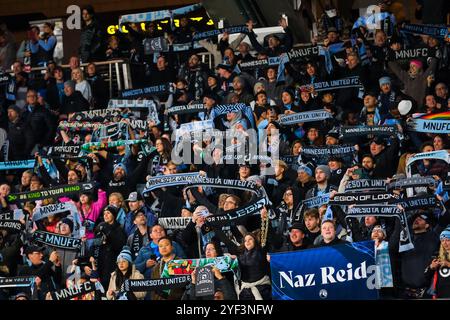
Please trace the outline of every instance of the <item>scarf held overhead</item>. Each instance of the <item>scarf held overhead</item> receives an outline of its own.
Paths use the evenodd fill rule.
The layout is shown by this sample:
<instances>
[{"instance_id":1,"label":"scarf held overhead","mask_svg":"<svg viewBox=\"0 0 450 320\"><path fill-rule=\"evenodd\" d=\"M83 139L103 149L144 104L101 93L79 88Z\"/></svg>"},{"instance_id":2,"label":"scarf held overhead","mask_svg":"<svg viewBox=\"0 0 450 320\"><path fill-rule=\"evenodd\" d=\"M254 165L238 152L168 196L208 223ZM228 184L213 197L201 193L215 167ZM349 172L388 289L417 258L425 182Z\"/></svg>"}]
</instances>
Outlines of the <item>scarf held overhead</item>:
<instances>
[{"instance_id":1,"label":"scarf held overhead","mask_svg":"<svg viewBox=\"0 0 450 320\"><path fill-rule=\"evenodd\" d=\"M38 190L8 195L8 202L23 202L40 200L48 198L56 198L80 192L93 190L94 186L92 183L82 183L80 184L62 185L42 190Z\"/></svg>"},{"instance_id":2,"label":"scarf held overhead","mask_svg":"<svg viewBox=\"0 0 450 320\"><path fill-rule=\"evenodd\" d=\"M43 244L68 250L78 250L81 246L81 239L74 238L53 233L45 232L40 230L36 230L32 235L32 241L38 242Z\"/></svg>"}]
</instances>

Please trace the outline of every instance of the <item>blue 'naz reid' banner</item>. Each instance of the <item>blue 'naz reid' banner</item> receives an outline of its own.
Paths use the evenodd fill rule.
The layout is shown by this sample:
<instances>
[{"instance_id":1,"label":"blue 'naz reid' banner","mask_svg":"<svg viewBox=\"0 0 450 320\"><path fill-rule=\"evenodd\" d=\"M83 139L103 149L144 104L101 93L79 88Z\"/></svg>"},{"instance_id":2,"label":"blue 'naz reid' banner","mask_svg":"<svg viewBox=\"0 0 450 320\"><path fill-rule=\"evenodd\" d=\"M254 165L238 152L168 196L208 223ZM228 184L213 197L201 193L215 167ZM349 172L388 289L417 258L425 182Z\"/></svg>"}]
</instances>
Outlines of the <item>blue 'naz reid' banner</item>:
<instances>
[{"instance_id":1,"label":"blue 'naz reid' banner","mask_svg":"<svg viewBox=\"0 0 450 320\"><path fill-rule=\"evenodd\" d=\"M283 253L271 254L272 297L276 300L368 300L378 299L377 280L378 274L375 260L374 241L366 241L297 251Z\"/></svg>"}]
</instances>

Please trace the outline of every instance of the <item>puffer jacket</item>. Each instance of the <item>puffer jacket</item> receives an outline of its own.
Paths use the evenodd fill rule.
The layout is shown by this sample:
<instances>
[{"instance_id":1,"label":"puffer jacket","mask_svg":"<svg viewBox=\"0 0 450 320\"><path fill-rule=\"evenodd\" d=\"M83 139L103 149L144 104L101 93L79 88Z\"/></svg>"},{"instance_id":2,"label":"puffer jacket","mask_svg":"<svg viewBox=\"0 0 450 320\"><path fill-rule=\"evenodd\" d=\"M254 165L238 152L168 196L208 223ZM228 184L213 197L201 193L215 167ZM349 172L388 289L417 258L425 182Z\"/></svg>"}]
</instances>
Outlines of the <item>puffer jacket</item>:
<instances>
[{"instance_id":1,"label":"puffer jacket","mask_svg":"<svg viewBox=\"0 0 450 320\"><path fill-rule=\"evenodd\" d=\"M107 294L107 299L110 300L114 300L117 298L113 295L108 294L110 290L117 292L121 289L116 287L116 285L117 271L114 271L111 275L108 289ZM131 275L129 279L137 280L144 279L144 277L135 267L135 265L132 265L132 271ZM143 300L146 294L146 292L133 292L135 296L138 300Z\"/></svg>"}]
</instances>

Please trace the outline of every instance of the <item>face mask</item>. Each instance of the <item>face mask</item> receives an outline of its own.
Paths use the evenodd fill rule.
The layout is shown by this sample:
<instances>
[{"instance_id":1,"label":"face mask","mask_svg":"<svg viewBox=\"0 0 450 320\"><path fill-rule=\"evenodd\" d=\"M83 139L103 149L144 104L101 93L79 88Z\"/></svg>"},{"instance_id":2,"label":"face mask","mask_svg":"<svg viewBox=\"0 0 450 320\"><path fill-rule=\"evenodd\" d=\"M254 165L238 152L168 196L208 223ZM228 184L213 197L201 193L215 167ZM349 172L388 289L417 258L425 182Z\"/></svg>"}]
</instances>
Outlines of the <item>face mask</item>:
<instances>
[{"instance_id":1,"label":"face mask","mask_svg":"<svg viewBox=\"0 0 450 320\"><path fill-rule=\"evenodd\" d=\"M325 11L328 17L331 18L335 17L337 14L336 9L330 9L332 10L327 10Z\"/></svg>"}]
</instances>

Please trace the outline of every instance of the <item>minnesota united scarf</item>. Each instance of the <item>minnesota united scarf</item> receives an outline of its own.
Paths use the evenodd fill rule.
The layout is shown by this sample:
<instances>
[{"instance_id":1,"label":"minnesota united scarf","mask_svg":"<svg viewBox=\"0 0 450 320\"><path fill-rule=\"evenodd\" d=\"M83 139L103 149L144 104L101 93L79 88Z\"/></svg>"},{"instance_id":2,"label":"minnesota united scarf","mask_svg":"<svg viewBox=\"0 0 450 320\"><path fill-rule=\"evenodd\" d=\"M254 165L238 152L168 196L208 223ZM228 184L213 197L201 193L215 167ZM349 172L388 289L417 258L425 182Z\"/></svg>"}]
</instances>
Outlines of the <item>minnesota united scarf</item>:
<instances>
[{"instance_id":1,"label":"minnesota united scarf","mask_svg":"<svg viewBox=\"0 0 450 320\"><path fill-rule=\"evenodd\" d=\"M407 223L406 215L404 211L399 209L396 205L390 205L376 206L378 205L366 206L357 205L349 209L346 218L359 218L369 216L391 217L395 217L399 218L402 226L402 229L400 235L399 252L402 252L410 250L414 248Z\"/></svg>"},{"instance_id":2,"label":"minnesota united scarf","mask_svg":"<svg viewBox=\"0 0 450 320\"><path fill-rule=\"evenodd\" d=\"M340 129L340 138L347 138L354 137L371 135L380 136L393 136L398 135L398 131L396 126L342 126Z\"/></svg>"},{"instance_id":3,"label":"minnesota united scarf","mask_svg":"<svg viewBox=\"0 0 450 320\"><path fill-rule=\"evenodd\" d=\"M411 165L414 162L419 160L432 159L441 160L450 163L450 154L445 150L441 150L439 151L435 151L422 153L418 153L414 155L409 158L406 164L407 170Z\"/></svg>"},{"instance_id":4,"label":"minnesota united scarf","mask_svg":"<svg viewBox=\"0 0 450 320\"><path fill-rule=\"evenodd\" d=\"M90 191L93 190L94 186L92 183L81 183L79 184L72 184L56 186L51 188L20 193L12 194L8 195L8 202L24 202L40 200L48 198L57 198L86 191Z\"/></svg>"},{"instance_id":5,"label":"minnesota united scarf","mask_svg":"<svg viewBox=\"0 0 450 320\"><path fill-rule=\"evenodd\" d=\"M180 114L196 113L205 111L206 109L205 105L203 104L190 104L186 105L179 105L171 106L167 108L166 109L169 115Z\"/></svg>"},{"instance_id":6,"label":"minnesota united scarf","mask_svg":"<svg viewBox=\"0 0 450 320\"><path fill-rule=\"evenodd\" d=\"M190 173L175 174L167 175L163 175L152 177L147 181L145 191L144 189L143 193L147 193L156 189L166 187L170 187L182 185L185 185L191 182L195 178L200 177L198 172L192 172Z\"/></svg>"},{"instance_id":7,"label":"minnesota united scarf","mask_svg":"<svg viewBox=\"0 0 450 320\"><path fill-rule=\"evenodd\" d=\"M351 192L372 191L385 191L386 189L386 182L385 180L377 179L357 179L359 180L354 180L348 181L348 182L345 187L345 192Z\"/></svg>"},{"instance_id":8,"label":"minnesota united scarf","mask_svg":"<svg viewBox=\"0 0 450 320\"><path fill-rule=\"evenodd\" d=\"M356 162L357 152L354 145L329 145L331 146L315 147L302 147L301 154L302 163L306 163L310 161L314 162L317 165L327 165L330 157L338 157L342 159L343 163L349 164Z\"/></svg>"},{"instance_id":9,"label":"minnesota united scarf","mask_svg":"<svg viewBox=\"0 0 450 320\"><path fill-rule=\"evenodd\" d=\"M329 203L330 199L330 193L328 193L321 195L317 196L307 199L303 200L302 203L306 208L316 208L328 203Z\"/></svg>"},{"instance_id":10,"label":"minnesota united scarf","mask_svg":"<svg viewBox=\"0 0 450 320\"><path fill-rule=\"evenodd\" d=\"M35 159L32 159L28 160L18 160L14 161L0 162L0 170L4 170L23 169L29 169L34 168L35 162L36 162Z\"/></svg>"},{"instance_id":11,"label":"minnesota united scarf","mask_svg":"<svg viewBox=\"0 0 450 320\"><path fill-rule=\"evenodd\" d=\"M387 185L387 190L396 189L402 189L412 187L436 187L438 183L437 182L434 178L430 176L425 176L427 177L414 177L397 180L388 184Z\"/></svg>"},{"instance_id":12,"label":"minnesota united scarf","mask_svg":"<svg viewBox=\"0 0 450 320\"><path fill-rule=\"evenodd\" d=\"M78 250L81 246L81 239L74 238L53 233L43 231L39 230L35 230L32 235L32 241L33 241L54 247L58 247L59 248L69 250Z\"/></svg>"},{"instance_id":13,"label":"minnesota united scarf","mask_svg":"<svg viewBox=\"0 0 450 320\"><path fill-rule=\"evenodd\" d=\"M177 16L182 16L194 11L202 8L202 4L196 4L192 5L186 6L172 10L164 10L156 11L141 13L124 15L120 17L119 21L119 25L121 26L126 23L133 23L148 22L162 20L170 18L171 19ZM118 29L121 30L121 28Z\"/></svg>"},{"instance_id":14,"label":"minnesota united scarf","mask_svg":"<svg viewBox=\"0 0 450 320\"><path fill-rule=\"evenodd\" d=\"M330 205L342 205L363 204L373 204L388 203L392 203L401 198L398 195L384 192L366 192L364 193L354 193L346 194L348 193L336 194L329 202Z\"/></svg>"},{"instance_id":15,"label":"minnesota united scarf","mask_svg":"<svg viewBox=\"0 0 450 320\"><path fill-rule=\"evenodd\" d=\"M148 87L136 89L129 89L121 91L121 98L128 99L133 99L151 97L155 95L162 95L166 94L173 93L173 88L170 83L166 83L168 84L164 84Z\"/></svg>"},{"instance_id":16,"label":"minnesota united scarf","mask_svg":"<svg viewBox=\"0 0 450 320\"><path fill-rule=\"evenodd\" d=\"M426 35L431 36L435 38L445 38L449 32L449 28L448 28L444 26L430 25L422 24L404 24L402 28L398 29L402 32L409 33Z\"/></svg>"},{"instance_id":17,"label":"minnesota united scarf","mask_svg":"<svg viewBox=\"0 0 450 320\"><path fill-rule=\"evenodd\" d=\"M400 205L406 210L404 211L409 211L418 209L423 208L432 208L436 207L439 203L436 198L435 195L429 195L425 196L423 196L407 197L396 202L394 203Z\"/></svg>"},{"instance_id":18,"label":"minnesota united scarf","mask_svg":"<svg viewBox=\"0 0 450 320\"><path fill-rule=\"evenodd\" d=\"M199 32L195 33L192 40L197 41L214 37L224 33L232 34L237 33L249 33L248 28L244 25L238 25L240 26L235 26L217 29L203 32Z\"/></svg>"},{"instance_id":19,"label":"minnesota united scarf","mask_svg":"<svg viewBox=\"0 0 450 320\"><path fill-rule=\"evenodd\" d=\"M292 114L285 115L281 115L279 121L280 125L292 125L300 123L309 122L320 121L328 119L333 117L330 113L324 110L315 110L313 111L309 111Z\"/></svg>"},{"instance_id":20,"label":"minnesota united scarf","mask_svg":"<svg viewBox=\"0 0 450 320\"><path fill-rule=\"evenodd\" d=\"M246 191L250 191L259 194L260 190L257 186L255 182L251 181L245 181L229 179L215 178L210 178L200 176L196 177L193 177L186 186L186 189L188 189L201 186L204 187L234 189L238 189Z\"/></svg>"},{"instance_id":21,"label":"minnesota united scarf","mask_svg":"<svg viewBox=\"0 0 450 320\"><path fill-rule=\"evenodd\" d=\"M358 87L362 87L363 86L361 82L360 81L359 76L354 76L350 77L327 81L313 83L314 90L317 92L334 90L338 90L346 88ZM305 87L307 86L302 86Z\"/></svg>"},{"instance_id":22,"label":"minnesota united scarf","mask_svg":"<svg viewBox=\"0 0 450 320\"><path fill-rule=\"evenodd\" d=\"M177 288L182 288L189 284L192 281L190 273L186 275L179 275L170 277L155 279L142 279L137 280L133 279L126 279L122 285L121 291L128 292L137 292L154 291L158 291Z\"/></svg>"}]
</instances>

